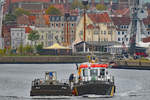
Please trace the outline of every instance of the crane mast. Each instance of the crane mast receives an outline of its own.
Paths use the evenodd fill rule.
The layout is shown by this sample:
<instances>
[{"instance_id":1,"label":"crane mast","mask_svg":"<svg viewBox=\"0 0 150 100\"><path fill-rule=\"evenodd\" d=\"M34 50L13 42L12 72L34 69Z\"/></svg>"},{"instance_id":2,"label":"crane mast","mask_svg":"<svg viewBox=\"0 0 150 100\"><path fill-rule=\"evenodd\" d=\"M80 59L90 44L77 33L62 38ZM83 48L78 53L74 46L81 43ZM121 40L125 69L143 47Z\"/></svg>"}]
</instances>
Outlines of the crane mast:
<instances>
[{"instance_id":1,"label":"crane mast","mask_svg":"<svg viewBox=\"0 0 150 100\"><path fill-rule=\"evenodd\" d=\"M143 7L142 0L134 0L133 3L133 5L130 10L131 23L130 24L131 27L129 33L130 37L129 46L129 52L131 56L135 55L133 54L136 53L136 46L138 46L140 41L143 39L146 34L144 31L144 27L145 29L143 22L143 18L146 18L147 17L147 13Z\"/></svg>"}]
</instances>

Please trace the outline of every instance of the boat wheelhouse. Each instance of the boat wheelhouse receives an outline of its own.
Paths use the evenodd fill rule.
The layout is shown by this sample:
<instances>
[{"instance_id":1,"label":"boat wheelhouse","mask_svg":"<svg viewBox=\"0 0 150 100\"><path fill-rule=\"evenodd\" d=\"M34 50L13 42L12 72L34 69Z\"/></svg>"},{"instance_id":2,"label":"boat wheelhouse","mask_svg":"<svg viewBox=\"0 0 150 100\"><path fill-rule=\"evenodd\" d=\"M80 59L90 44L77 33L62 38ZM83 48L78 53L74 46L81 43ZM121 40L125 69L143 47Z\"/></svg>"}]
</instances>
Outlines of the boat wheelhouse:
<instances>
[{"instance_id":1,"label":"boat wheelhouse","mask_svg":"<svg viewBox=\"0 0 150 100\"><path fill-rule=\"evenodd\" d=\"M87 62L88 63L84 63L79 66L78 71L78 82L74 84L73 89L73 91L74 95L78 96L95 95L101 95L110 96L110 97L114 96L115 90L114 77L109 74L108 71L109 67L108 64L103 64Z\"/></svg>"}]
</instances>

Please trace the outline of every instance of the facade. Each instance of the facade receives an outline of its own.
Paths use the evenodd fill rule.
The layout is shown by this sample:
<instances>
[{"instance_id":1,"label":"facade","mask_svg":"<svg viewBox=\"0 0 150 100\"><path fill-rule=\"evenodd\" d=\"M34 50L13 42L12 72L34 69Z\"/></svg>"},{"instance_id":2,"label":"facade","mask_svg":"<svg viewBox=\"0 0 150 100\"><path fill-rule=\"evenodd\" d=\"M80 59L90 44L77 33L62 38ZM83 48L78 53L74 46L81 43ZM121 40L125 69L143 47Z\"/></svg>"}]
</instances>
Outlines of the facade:
<instances>
[{"instance_id":1,"label":"facade","mask_svg":"<svg viewBox=\"0 0 150 100\"><path fill-rule=\"evenodd\" d=\"M128 17L113 17L111 18L113 22L116 27L116 41L122 43L123 43L124 41L125 45L129 45L129 36L130 36L128 32L130 23L130 18Z\"/></svg>"},{"instance_id":2,"label":"facade","mask_svg":"<svg viewBox=\"0 0 150 100\"><path fill-rule=\"evenodd\" d=\"M11 48L11 30L10 32L11 28L16 28L16 25L3 25L2 29L3 31L2 32L4 40L4 48L8 49Z\"/></svg>"},{"instance_id":3,"label":"facade","mask_svg":"<svg viewBox=\"0 0 150 100\"><path fill-rule=\"evenodd\" d=\"M115 35L115 31L116 31L114 26L109 16L106 12L102 13L90 13L86 15L86 40L84 41L92 41L90 40L97 41L113 41L117 40L114 38L116 37ZM83 32L84 30L83 31L84 27L83 29L84 23L83 25L84 20L83 22L84 19L85 18L81 17L77 27L76 30L76 41L82 41L83 39ZM93 36L93 40L92 38Z\"/></svg>"},{"instance_id":4,"label":"facade","mask_svg":"<svg viewBox=\"0 0 150 100\"><path fill-rule=\"evenodd\" d=\"M61 37L64 37L60 35L62 34L60 33L64 30L61 28L57 28L43 27L37 27L36 29L38 32L40 36L40 38L38 42L36 43L41 44L43 44L44 47L47 47L53 45L53 44L59 42L57 43L62 43L62 41Z\"/></svg>"},{"instance_id":5,"label":"facade","mask_svg":"<svg viewBox=\"0 0 150 100\"><path fill-rule=\"evenodd\" d=\"M71 45L75 39L74 37L75 37L76 30L76 26L78 17L75 15L70 15L66 21L66 18L63 16L52 16L48 17L50 18L50 23L49 25L52 30L51 29L51 34L52 32L55 36L56 38L58 33L58 36L60 36L62 37L57 39L63 44L66 45L67 39L67 33L69 38L68 39L69 45Z\"/></svg>"},{"instance_id":6,"label":"facade","mask_svg":"<svg viewBox=\"0 0 150 100\"><path fill-rule=\"evenodd\" d=\"M11 33L11 48L14 49L15 49L22 45L23 46L27 45L26 44L26 37L27 37L25 32L25 28L12 28L10 29Z\"/></svg>"},{"instance_id":7,"label":"facade","mask_svg":"<svg viewBox=\"0 0 150 100\"><path fill-rule=\"evenodd\" d=\"M144 19L143 22L145 26L147 33L148 36L150 36L150 15L149 17Z\"/></svg>"}]
</instances>

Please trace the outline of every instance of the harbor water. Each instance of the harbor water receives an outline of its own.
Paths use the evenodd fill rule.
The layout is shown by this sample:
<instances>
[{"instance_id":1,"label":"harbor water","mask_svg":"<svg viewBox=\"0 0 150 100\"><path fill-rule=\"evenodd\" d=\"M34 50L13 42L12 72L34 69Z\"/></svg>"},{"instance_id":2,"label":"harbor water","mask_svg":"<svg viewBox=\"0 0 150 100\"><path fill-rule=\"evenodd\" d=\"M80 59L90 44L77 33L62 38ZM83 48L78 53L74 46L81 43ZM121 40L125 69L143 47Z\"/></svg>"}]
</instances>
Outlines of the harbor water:
<instances>
[{"instance_id":1,"label":"harbor water","mask_svg":"<svg viewBox=\"0 0 150 100\"><path fill-rule=\"evenodd\" d=\"M68 79L70 74L76 72L76 65L74 64L0 64L0 100L35 100L37 99L35 98L30 97L31 81L35 79L36 78L44 78L45 71L56 71L57 73L57 79L61 81L62 80ZM120 100L150 100L150 70L137 70L117 69L109 69L109 72L115 77L116 91L115 96L111 98L102 97L98 98L94 97L90 98L78 97L70 97L66 99L73 100ZM55 98L48 98L46 99L42 97L40 99L38 98L37 100L55 100ZM61 98L58 100L62 100Z\"/></svg>"}]
</instances>

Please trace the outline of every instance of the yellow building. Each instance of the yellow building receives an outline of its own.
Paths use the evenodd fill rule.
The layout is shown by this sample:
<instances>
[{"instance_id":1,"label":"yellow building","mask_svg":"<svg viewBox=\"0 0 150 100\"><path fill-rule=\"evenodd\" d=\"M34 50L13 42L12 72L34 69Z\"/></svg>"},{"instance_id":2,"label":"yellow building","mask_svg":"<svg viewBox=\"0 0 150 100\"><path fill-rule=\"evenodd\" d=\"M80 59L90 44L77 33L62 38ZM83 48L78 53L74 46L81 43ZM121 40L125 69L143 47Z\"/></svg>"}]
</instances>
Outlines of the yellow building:
<instances>
[{"instance_id":1,"label":"yellow building","mask_svg":"<svg viewBox=\"0 0 150 100\"><path fill-rule=\"evenodd\" d=\"M116 35L115 37L116 30L114 26L112 21L109 16L108 13L104 12L105 13L92 13L86 14L86 40L84 41L100 41L98 42L105 41L116 41L116 37L115 39ZM80 20L76 28L76 32L75 43L82 41L83 41L83 37L84 25L83 26L84 21L84 17L82 16L80 19Z\"/></svg>"}]
</instances>

